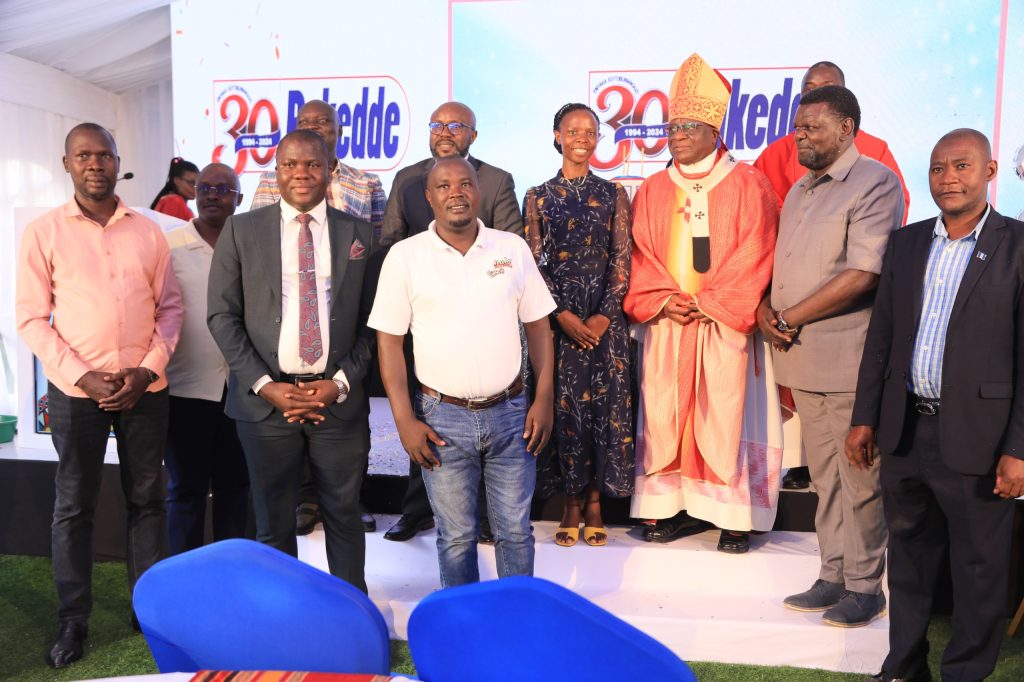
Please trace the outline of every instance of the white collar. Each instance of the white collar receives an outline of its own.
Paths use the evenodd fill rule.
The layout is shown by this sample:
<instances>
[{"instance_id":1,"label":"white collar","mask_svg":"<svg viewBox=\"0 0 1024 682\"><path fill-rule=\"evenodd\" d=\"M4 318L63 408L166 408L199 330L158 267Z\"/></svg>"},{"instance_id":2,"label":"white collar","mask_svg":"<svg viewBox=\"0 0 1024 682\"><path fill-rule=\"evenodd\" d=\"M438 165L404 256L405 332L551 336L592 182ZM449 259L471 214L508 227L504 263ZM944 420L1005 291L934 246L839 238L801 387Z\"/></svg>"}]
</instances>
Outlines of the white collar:
<instances>
[{"instance_id":1,"label":"white collar","mask_svg":"<svg viewBox=\"0 0 1024 682\"><path fill-rule=\"evenodd\" d=\"M436 220L432 220L428 226L428 230L431 235L431 241L436 248L447 249L457 252L457 250L441 238L437 233L436 224ZM486 227L482 220L477 218L478 232L477 237L467 253L479 247L482 248L488 246L490 240L485 235Z\"/></svg>"},{"instance_id":2,"label":"white collar","mask_svg":"<svg viewBox=\"0 0 1024 682\"><path fill-rule=\"evenodd\" d=\"M973 237L974 241L980 237L980 233L991 211L991 206L988 204L985 212L973 230L961 239L965 239ZM945 226L940 213L936 220L935 226L933 230L933 236L940 236L949 239L948 231Z\"/></svg>"},{"instance_id":3,"label":"white collar","mask_svg":"<svg viewBox=\"0 0 1024 682\"><path fill-rule=\"evenodd\" d=\"M326 198L310 210L305 212L311 215L318 225L325 226L327 217L326 203ZM302 212L281 199L280 204L281 213L283 224L287 225L296 219L297 216Z\"/></svg>"}]
</instances>

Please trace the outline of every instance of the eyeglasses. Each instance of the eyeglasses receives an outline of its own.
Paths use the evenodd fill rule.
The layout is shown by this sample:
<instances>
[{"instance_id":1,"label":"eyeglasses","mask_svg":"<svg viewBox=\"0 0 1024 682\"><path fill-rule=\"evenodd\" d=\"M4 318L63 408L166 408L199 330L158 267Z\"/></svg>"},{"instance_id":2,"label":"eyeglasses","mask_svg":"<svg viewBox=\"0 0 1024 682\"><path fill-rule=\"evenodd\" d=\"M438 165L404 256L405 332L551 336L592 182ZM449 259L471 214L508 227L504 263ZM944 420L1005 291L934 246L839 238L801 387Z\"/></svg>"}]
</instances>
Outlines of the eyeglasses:
<instances>
[{"instance_id":1,"label":"eyeglasses","mask_svg":"<svg viewBox=\"0 0 1024 682\"><path fill-rule=\"evenodd\" d=\"M443 123L434 121L429 123L428 126L431 134L436 135L441 134L443 128L447 128L447 129L451 135L456 136L460 134L464 131L468 132L474 130L472 126L464 123L458 122Z\"/></svg>"},{"instance_id":2,"label":"eyeglasses","mask_svg":"<svg viewBox=\"0 0 1024 682\"><path fill-rule=\"evenodd\" d=\"M233 189L223 185L215 186L209 185L204 183L197 186L196 189L197 194L205 194L203 195L215 194L219 197L223 198L232 193L238 193L238 190Z\"/></svg>"},{"instance_id":3,"label":"eyeglasses","mask_svg":"<svg viewBox=\"0 0 1024 682\"><path fill-rule=\"evenodd\" d=\"M687 122L680 124L674 124L666 125L665 128L666 136L671 137L681 132L682 133L687 136L694 134L697 130L705 126L706 124L699 122Z\"/></svg>"}]
</instances>

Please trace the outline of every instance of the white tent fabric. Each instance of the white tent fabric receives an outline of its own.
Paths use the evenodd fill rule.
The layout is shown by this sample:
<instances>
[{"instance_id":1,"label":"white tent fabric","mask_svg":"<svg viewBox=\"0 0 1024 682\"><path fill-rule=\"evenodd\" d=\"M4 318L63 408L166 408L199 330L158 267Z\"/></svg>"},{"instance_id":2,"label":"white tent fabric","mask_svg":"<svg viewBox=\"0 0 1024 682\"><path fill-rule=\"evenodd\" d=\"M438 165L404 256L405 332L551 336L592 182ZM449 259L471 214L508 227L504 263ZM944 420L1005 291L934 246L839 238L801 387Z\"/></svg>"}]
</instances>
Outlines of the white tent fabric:
<instances>
[{"instance_id":1,"label":"white tent fabric","mask_svg":"<svg viewBox=\"0 0 1024 682\"><path fill-rule=\"evenodd\" d=\"M115 2L96 2L92 0L59 0L51 3L34 0L3 0L0 4L0 51L51 67L115 93L150 85L170 78L171 56L168 0L119 0Z\"/></svg>"}]
</instances>

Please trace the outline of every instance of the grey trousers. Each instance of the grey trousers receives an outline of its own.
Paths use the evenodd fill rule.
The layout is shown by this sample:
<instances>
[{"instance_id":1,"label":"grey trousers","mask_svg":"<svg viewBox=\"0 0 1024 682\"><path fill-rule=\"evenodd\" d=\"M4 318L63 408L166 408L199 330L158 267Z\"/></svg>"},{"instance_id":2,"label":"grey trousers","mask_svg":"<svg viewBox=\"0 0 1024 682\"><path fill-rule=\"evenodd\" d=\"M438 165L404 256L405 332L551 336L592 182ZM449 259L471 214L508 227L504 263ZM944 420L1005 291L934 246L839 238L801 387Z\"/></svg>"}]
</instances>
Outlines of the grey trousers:
<instances>
[{"instance_id":1,"label":"grey trousers","mask_svg":"<svg viewBox=\"0 0 1024 682\"><path fill-rule=\"evenodd\" d=\"M794 389L793 394L801 422L802 438L811 475L818 497L815 523L821 557L820 579L843 584L850 591L871 594L880 594L887 541L887 532L884 520L879 474L880 468L877 458L869 471L862 471L850 466L844 454L844 441L849 430L855 394L851 392L835 393L808 392Z\"/></svg>"}]
</instances>

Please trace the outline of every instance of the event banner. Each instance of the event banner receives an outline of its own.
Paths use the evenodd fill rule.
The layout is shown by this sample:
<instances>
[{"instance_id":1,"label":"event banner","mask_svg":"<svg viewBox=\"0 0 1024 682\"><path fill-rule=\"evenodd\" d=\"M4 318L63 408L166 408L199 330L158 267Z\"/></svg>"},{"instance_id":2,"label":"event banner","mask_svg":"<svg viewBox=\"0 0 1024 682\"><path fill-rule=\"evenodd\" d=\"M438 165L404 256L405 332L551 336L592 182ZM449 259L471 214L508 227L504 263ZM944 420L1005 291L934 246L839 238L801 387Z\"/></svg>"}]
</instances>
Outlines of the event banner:
<instances>
[{"instance_id":1,"label":"event banner","mask_svg":"<svg viewBox=\"0 0 1024 682\"><path fill-rule=\"evenodd\" d=\"M592 165L594 172L633 187L669 162L664 132L669 84L678 65L695 51L721 72L733 89L721 137L738 160L751 161L770 143L790 131L799 99L802 74L810 64L826 59L840 65L862 108L862 128L887 142L910 186L912 221L935 213L926 182L930 150L941 135L956 127L975 127L992 138L1002 167L994 190L997 208L1014 216L1024 208L1023 159L1013 157L1024 144L1021 89L1008 86L1024 79L1024 10L1004 0L891 2L880 0L825 5L807 0L778 3L743 0L712 4L683 0L630 7L608 0L591 0L585 7L563 0L382 0L371 4L311 2L298 14L283 4L245 0L231 3L176 2L172 7L176 144L181 154L199 165L217 159L236 167L250 196L260 172L274 168L273 155L281 136L294 128L297 109L311 98L325 99L338 111L343 130L335 149L342 162L380 175L387 190L396 171L427 156L429 113L451 97L475 109L478 135L470 153L513 173L518 193L554 175L561 162L551 145L553 113L565 102L584 102L598 113L601 137Z\"/></svg>"},{"instance_id":2,"label":"event banner","mask_svg":"<svg viewBox=\"0 0 1024 682\"><path fill-rule=\"evenodd\" d=\"M432 110L448 98L448 26L445 2L307 3L300 13L287 3L243 0L229 3L176 2L171 6L175 136L176 152L200 166L217 160L232 166L241 177L245 209L251 200L260 174L274 169L274 156L281 136L295 129L298 110L308 100L321 99L337 110L342 130L335 149L339 160L353 167L380 175L387 189L396 170L429 155L427 123Z\"/></svg>"}]
</instances>

